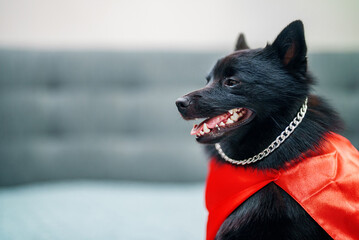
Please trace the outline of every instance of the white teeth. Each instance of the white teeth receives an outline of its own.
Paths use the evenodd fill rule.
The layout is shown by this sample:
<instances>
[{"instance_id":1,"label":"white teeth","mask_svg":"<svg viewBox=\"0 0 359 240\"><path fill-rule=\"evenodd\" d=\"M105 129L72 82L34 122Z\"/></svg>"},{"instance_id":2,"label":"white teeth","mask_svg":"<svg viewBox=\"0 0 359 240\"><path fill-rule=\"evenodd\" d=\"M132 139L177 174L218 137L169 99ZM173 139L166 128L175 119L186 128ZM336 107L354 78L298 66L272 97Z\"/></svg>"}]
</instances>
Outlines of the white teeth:
<instances>
[{"instance_id":1,"label":"white teeth","mask_svg":"<svg viewBox=\"0 0 359 240\"><path fill-rule=\"evenodd\" d=\"M227 111L231 114L230 115L228 119L220 122L213 127L213 129L208 127L209 126L205 123L203 123L203 127L201 131L200 131L195 135L198 137L200 137L211 132L212 130L216 128L219 130L226 127L226 125L230 125L238 121L238 119L239 119L246 114L246 109L244 108L237 108ZM193 129L199 128L200 127L196 124L194 124Z\"/></svg>"},{"instance_id":2,"label":"white teeth","mask_svg":"<svg viewBox=\"0 0 359 240\"><path fill-rule=\"evenodd\" d=\"M230 124L234 123L233 120L229 119L228 119L226 123L226 124Z\"/></svg>"},{"instance_id":3,"label":"white teeth","mask_svg":"<svg viewBox=\"0 0 359 240\"><path fill-rule=\"evenodd\" d=\"M232 109L228 111L231 115L232 114L236 112L240 112L243 108L234 108L236 109Z\"/></svg>"},{"instance_id":4,"label":"white teeth","mask_svg":"<svg viewBox=\"0 0 359 240\"><path fill-rule=\"evenodd\" d=\"M210 131L208 128L206 123L204 123L203 128L204 133L209 133Z\"/></svg>"},{"instance_id":5,"label":"white teeth","mask_svg":"<svg viewBox=\"0 0 359 240\"><path fill-rule=\"evenodd\" d=\"M231 117L231 118L233 121L237 121L239 118L240 117L238 113L237 115L236 111Z\"/></svg>"}]
</instances>

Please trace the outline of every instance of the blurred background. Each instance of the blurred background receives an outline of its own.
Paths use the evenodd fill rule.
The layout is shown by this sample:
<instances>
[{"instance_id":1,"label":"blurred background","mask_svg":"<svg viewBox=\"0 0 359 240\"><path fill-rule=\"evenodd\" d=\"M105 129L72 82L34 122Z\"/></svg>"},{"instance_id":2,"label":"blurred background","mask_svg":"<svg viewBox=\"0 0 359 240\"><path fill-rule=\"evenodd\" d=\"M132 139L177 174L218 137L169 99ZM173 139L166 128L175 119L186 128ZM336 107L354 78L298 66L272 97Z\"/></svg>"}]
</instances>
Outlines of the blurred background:
<instances>
[{"instance_id":1,"label":"blurred background","mask_svg":"<svg viewBox=\"0 0 359 240\"><path fill-rule=\"evenodd\" d=\"M98 0L0 0L0 239L155 239L204 239L206 215L203 196L204 182L207 168L205 154L189 133L193 123L183 121L177 111L174 103L177 97L205 85L205 76L218 58L231 52L239 32L244 32L251 48L264 47L267 42L272 42L278 33L293 20L300 19L304 22L309 55L309 65L318 82L315 91L326 98L334 105L346 122L346 129L343 133L358 149L359 143L359 2L355 0L285 1L222 1L156 0L152 1Z\"/></svg>"}]
</instances>

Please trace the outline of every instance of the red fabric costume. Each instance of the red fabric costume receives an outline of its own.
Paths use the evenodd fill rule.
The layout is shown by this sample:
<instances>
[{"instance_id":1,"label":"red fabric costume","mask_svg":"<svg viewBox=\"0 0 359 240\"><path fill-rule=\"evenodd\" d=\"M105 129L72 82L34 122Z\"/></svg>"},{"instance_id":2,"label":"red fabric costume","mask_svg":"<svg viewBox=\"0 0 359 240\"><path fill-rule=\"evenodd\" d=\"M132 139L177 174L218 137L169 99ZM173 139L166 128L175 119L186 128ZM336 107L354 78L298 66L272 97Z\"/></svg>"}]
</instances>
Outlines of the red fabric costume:
<instances>
[{"instance_id":1,"label":"red fabric costume","mask_svg":"<svg viewBox=\"0 0 359 240\"><path fill-rule=\"evenodd\" d=\"M337 240L359 239L359 153L346 138L334 133L327 134L321 153L315 156L305 159L299 163L285 170L273 170L261 171L220 163L214 159L210 160L209 172L206 185L206 206L209 212L207 226L207 240L213 240L222 223L235 209L253 194L272 181L284 190L299 203L314 220L333 238Z\"/></svg>"}]
</instances>

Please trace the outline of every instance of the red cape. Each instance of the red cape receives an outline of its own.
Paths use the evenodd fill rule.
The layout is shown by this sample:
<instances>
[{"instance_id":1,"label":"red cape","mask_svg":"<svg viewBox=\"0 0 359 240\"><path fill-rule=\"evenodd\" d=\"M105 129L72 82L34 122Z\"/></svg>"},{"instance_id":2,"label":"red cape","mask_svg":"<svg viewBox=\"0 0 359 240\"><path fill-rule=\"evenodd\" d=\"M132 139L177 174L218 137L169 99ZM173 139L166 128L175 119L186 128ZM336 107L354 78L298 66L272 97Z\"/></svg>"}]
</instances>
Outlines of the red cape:
<instances>
[{"instance_id":1,"label":"red cape","mask_svg":"<svg viewBox=\"0 0 359 240\"><path fill-rule=\"evenodd\" d=\"M346 138L334 133L327 135L320 154L306 159L295 165L285 170L261 171L220 163L214 158L210 162L206 186L206 206L208 210L207 235L207 240L213 240L222 223L235 209L253 194L272 181L284 190L300 204L306 211L332 238L340 240L359 239L359 153Z\"/></svg>"}]
</instances>

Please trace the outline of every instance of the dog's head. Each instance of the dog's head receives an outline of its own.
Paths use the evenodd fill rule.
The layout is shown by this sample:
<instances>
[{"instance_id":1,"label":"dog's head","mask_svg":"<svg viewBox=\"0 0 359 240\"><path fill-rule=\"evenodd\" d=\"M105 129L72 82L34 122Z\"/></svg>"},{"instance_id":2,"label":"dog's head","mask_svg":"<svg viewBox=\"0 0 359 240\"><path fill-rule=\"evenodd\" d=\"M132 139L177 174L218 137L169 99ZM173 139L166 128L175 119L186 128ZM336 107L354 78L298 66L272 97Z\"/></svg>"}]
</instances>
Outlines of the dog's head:
<instances>
[{"instance_id":1,"label":"dog's head","mask_svg":"<svg viewBox=\"0 0 359 240\"><path fill-rule=\"evenodd\" d=\"M299 20L291 23L279 34L273 44L260 49L249 49L242 34L238 38L235 50L232 54L219 59L207 77L207 83L205 87L185 95L176 101L177 108L185 120L205 118L203 122L193 127L191 134L196 136L196 140L201 143L215 143L220 141L224 138L240 131L245 132L250 128L255 128L259 124L275 114L282 114L288 106L304 99L309 89L309 83L306 77L307 68L306 51L307 50L304 35L303 23ZM240 135L245 138L245 133Z\"/></svg>"}]
</instances>

